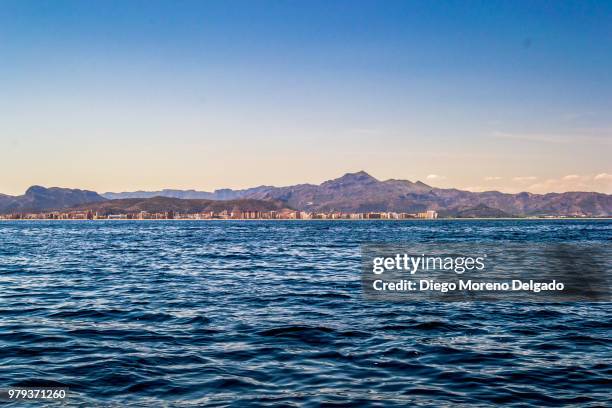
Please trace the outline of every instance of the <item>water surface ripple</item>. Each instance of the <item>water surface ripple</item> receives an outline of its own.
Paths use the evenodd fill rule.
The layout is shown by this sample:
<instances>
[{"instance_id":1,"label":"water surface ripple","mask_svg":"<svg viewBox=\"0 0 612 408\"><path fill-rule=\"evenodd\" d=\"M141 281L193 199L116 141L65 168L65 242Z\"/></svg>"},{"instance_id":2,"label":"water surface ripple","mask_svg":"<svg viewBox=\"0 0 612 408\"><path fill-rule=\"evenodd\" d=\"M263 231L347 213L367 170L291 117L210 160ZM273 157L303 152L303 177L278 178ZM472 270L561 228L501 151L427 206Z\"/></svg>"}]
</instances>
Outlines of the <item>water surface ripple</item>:
<instances>
[{"instance_id":1,"label":"water surface ripple","mask_svg":"<svg viewBox=\"0 0 612 408\"><path fill-rule=\"evenodd\" d=\"M612 221L309 222L213 222L159 221L31 222L0 222L0 386L69 386L73 405L198 406L319 406L323 405L386 406L470 404L488 406L495 404L539 406L602 406L612 404L611 303L534 304L524 303L409 303L368 302L362 299L359 272L361 242L395 242L408 239L423 242L496 242L517 241L611 241Z\"/></svg>"}]
</instances>

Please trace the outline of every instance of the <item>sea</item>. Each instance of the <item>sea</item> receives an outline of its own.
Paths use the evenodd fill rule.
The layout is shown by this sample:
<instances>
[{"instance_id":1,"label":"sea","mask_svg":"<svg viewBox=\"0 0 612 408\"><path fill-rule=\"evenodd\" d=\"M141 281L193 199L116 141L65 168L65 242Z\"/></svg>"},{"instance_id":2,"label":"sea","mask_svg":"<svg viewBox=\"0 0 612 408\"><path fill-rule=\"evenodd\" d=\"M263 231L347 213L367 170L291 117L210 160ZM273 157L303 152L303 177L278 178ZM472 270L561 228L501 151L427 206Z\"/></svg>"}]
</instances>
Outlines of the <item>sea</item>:
<instances>
[{"instance_id":1,"label":"sea","mask_svg":"<svg viewBox=\"0 0 612 408\"><path fill-rule=\"evenodd\" d=\"M360 265L362 244L410 241L428 243L472 242L502 251L507 243L580 242L612 243L612 220L570 220L242 221L95 221L0 221L0 389L24 387L67 387L66 399L42 402L46 406L229 406L233 407L408 406L612 406L612 304L608 302L494 302L376 301L363 298ZM22 406L23 401L2 401L9 405Z\"/></svg>"}]
</instances>

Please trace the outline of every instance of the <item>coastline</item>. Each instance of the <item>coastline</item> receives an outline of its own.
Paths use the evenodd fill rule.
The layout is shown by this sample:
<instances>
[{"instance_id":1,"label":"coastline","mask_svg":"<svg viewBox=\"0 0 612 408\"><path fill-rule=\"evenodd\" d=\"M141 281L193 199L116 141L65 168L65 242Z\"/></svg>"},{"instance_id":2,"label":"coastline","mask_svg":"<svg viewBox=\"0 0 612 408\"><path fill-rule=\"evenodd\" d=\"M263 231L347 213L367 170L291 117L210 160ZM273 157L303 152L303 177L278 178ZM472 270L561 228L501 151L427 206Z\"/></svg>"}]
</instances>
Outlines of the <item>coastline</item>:
<instances>
[{"instance_id":1,"label":"coastline","mask_svg":"<svg viewBox=\"0 0 612 408\"><path fill-rule=\"evenodd\" d=\"M414 218L410 219L314 219L267 219L263 218L259 219L239 219L223 218L187 219L183 218L173 219L80 219L41 219L37 218L29 219L10 219L0 218L0 222L7 221L48 221L89 222L112 221L123 222L146 221L148 222L161 221L165 222L170 221L200 221L204 222L219 221L244 221L253 222L257 221L276 222L319 222L323 221L344 222L421 222L460 221L581 221L612 220L612 217L545 217L540 218L534 217L482 218L452 218L425 219Z\"/></svg>"}]
</instances>

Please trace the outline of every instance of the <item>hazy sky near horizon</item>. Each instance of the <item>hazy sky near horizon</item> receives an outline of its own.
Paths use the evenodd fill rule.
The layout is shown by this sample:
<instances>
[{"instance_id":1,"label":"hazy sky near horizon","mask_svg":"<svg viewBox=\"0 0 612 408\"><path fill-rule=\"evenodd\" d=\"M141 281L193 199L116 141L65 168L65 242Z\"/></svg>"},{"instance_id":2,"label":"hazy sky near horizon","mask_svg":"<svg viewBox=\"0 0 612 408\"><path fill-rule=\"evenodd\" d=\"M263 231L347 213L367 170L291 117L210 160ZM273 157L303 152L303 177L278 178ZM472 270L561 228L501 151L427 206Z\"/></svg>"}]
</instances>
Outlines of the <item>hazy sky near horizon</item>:
<instances>
[{"instance_id":1,"label":"hazy sky near horizon","mask_svg":"<svg viewBox=\"0 0 612 408\"><path fill-rule=\"evenodd\" d=\"M176 188L212 189L319 182L362 169L379 178L421 180L433 186L485 190L548 192L578 190L612 192L612 2L600 1L157 1L52 1L2 0L0 10L0 193L21 194L32 184L93 189L100 192Z\"/></svg>"}]
</instances>

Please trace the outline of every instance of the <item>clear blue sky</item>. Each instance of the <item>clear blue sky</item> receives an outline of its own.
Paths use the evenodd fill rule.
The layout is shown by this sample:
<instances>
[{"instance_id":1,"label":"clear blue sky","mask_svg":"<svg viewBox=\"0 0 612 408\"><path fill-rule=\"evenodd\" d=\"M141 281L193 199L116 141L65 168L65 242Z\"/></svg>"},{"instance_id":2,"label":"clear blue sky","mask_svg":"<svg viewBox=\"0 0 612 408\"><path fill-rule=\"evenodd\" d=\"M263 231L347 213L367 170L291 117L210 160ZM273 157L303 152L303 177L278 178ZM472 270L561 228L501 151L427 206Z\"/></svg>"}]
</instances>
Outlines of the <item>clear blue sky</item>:
<instances>
[{"instance_id":1,"label":"clear blue sky","mask_svg":"<svg viewBox=\"0 0 612 408\"><path fill-rule=\"evenodd\" d=\"M612 193L612 1L464 1L303 1L4 1L0 2L0 136L2 150L0 192L16 194L33 184L88 188L100 191L162 188L166 187L206 189L323 181L349 171L365 170L379 178L420 179L430 184L479 190L536 191L596 190Z\"/></svg>"}]
</instances>

